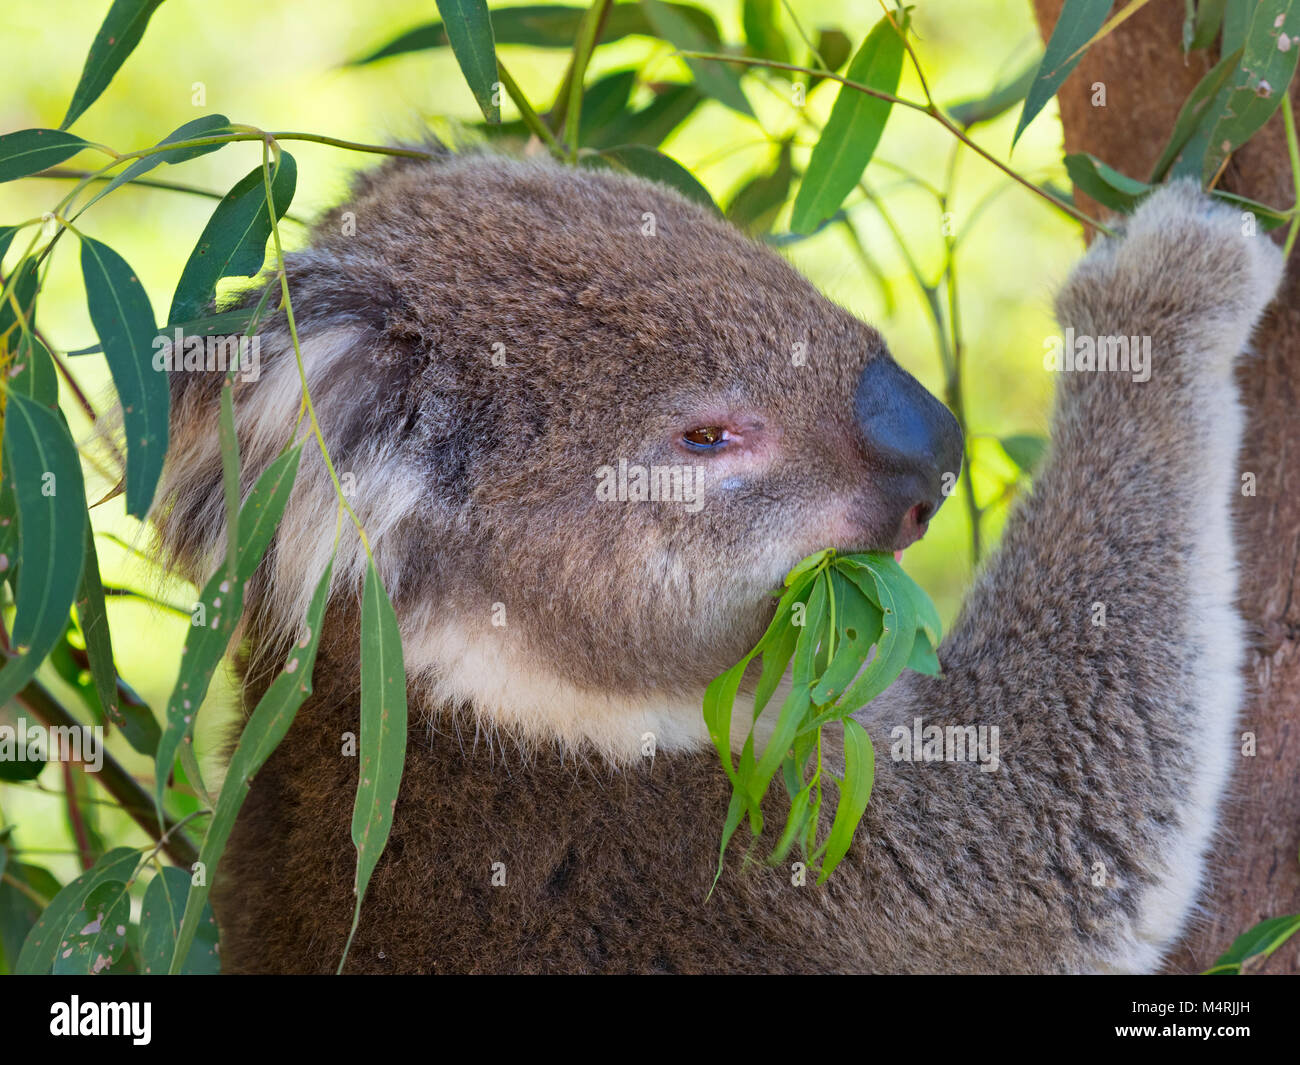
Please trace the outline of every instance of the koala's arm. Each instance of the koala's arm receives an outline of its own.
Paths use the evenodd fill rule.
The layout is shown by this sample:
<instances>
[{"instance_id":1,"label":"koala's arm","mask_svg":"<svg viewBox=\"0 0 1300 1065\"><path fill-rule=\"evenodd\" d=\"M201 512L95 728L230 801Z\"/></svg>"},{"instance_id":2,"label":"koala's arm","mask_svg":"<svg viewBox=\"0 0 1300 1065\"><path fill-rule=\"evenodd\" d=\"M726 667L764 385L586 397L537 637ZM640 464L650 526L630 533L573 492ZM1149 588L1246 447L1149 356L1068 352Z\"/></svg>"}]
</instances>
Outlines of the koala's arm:
<instances>
[{"instance_id":1,"label":"koala's arm","mask_svg":"<svg viewBox=\"0 0 1300 1065\"><path fill-rule=\"evenodd\" d=\"M1083 336L1151 337L1150 380L1138 383L1129 372L1059 373L1050 454L940 651L943 677L909 676L861 714L877 743L877 783L862 831L863 904L875 913L868 949L881 969L1070 970L1151 970L1174 943L1197 896L1219 801L1237 752L1236 717L1242 693L1243 624L1238 616L1231 507L1241 484L1237 458L1243 423L1232 367L1281 278L1282 256L1267 238L1244 235L1240 213L1212 203L1188 185L1151 196L1118 238L1099 240L1077 267L1056 303L1061 326ZM981 772L978 764L895 761L890 752L919 717L923 725L998 727L997 771Z\"/></svg>"}]
</instances>

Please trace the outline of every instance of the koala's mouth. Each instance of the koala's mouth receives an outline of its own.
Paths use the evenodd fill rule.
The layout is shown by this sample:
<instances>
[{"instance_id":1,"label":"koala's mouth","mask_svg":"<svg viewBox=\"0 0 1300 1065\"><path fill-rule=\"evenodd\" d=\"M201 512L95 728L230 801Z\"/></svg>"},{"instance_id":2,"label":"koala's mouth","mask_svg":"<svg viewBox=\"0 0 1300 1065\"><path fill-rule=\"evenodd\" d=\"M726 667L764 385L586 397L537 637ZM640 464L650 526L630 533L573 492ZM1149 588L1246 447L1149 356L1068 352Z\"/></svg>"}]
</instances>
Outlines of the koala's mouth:
<instances>
[{"instance_id":1,"label":"koala's mouth","mask_svg":"<svg viewBox=\"0 0 1300 1065\"><path fill-rule=\"evenodd\" d=\"M892 548L896 559L901 558L903 551L924 536L934 509L928 503L917 503L906 512L902 520Z\"/></svg>"}]
</instances>

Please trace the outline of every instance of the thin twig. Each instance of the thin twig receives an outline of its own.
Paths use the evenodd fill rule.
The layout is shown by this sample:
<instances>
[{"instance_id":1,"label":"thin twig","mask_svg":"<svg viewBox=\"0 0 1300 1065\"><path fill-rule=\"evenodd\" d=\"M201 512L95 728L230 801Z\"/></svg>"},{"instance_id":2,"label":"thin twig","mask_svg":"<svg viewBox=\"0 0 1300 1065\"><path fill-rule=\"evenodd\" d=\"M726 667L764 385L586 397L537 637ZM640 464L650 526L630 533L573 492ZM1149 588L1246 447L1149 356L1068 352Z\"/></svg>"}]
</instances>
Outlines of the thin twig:
<instances>
[{"instance_id":1,"label":"thin twig","mask_svg":"<svg viewBox=\"0 0 1300 1065\"><path fill-rule=\"evenodd\" d=\"M93 849L90 844L85 822L80 807L75 781L72 775L72 762L64 760L61 764L62 773L65 791L64 796L70 825L76 845L78 860L83 871L90 868L94 861Z\"/></svg>"},{"instance_id":2,"label":"thin twig","mask_svg":"<svg viewBox=\"0 0 1300 1065\"><path fill-rule=\"evenodd\" d=\"M680 50L677 54L683 57L783 70L814 75L836 81L854 90L927 115L944 127L953 136L1015 181L1069 216L1109 236L1114 236L1114 232L1107 226L1071 205L1058 199L1019 174L976 143L933 102L927 104L903 98L829 72L811 70L806 67L759 58Z\"/></svg>"},{"instance_id":3,"label":"thin twig","mask_svg":"<svg viewBox=\"0 0 1300 1065\"><path fill-rule=\"evenodd\" d=\"M177 824L167 817L160 834L153 797L105 750L103 754L103 764L97 775L97 782L117 800L122 810L156 842ZM81 728L81 723L60 705L38 681L31 681L15 698L46 725ZM186 836L168 836L164 850L171 860L182 867L189 868L198 858L198 852Z\"/></svg>"}]
</instances>

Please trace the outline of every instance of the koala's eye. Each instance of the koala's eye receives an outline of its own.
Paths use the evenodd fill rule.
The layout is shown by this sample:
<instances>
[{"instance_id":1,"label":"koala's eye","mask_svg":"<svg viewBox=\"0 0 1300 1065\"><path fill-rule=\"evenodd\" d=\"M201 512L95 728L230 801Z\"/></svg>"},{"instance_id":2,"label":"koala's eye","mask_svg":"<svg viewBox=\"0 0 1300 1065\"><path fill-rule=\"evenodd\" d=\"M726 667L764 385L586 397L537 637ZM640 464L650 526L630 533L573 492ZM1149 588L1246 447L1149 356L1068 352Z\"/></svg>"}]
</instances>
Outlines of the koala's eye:
<instances>
[{"instance_id":1,"label":"koala's eye","mask_svg":"<svg viewBox=\"0 0 1300 1065\"><path fill-rule=\"evenodd\" d=\"M693 448L702 449L710 449L718 447L726 441L727 437L724 428L717 426L706 426L693 429L683 434L683 441Z\"/></svg>"}]
</instances>

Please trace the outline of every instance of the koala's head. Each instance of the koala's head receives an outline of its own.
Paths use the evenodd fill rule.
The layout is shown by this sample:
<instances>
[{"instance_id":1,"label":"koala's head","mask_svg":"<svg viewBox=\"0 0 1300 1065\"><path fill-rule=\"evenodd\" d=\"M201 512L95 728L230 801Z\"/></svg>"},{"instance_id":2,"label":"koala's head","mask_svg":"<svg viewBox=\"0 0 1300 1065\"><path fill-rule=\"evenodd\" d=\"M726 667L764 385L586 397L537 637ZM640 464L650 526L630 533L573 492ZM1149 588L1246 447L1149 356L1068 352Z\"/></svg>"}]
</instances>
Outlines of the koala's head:
<instances>
[{"instance_id":1,"label":"koala's head","mask_svg":"<svg viewBox=\"0 0 1300 1065\"><path fill-rule=\"evenodd\" d=\"M404 630L408 667L444 681L449 698L473 698L496 672L542 667L578 690L633 695L693 692L750 648L771 616L770 592L793 563L818 548L896 550L919 538L960 468L961 439L953 416L894 363L878 333L821 296L782 259L668 188L612 173L470 153L434 162L388 164L359 182L352 199L318 224L309 249L289 257L291 293L315 408L351 503L365 525ZM164 541L197 571L221 549L222 503L216 424L219 373L173 375L173 444L159 515ZM336 504L314 443L308 442L293 497L251 600L273 627L297 624L334 541ZM262 331L260 377L237 384L235 399L247 486L292 434L301 399L297 366L281 314ZM365 556L349 547L336 564L336 594L356 595ZM479 679L447 680L476 661Z\"/></svg>"}]
</instances>

